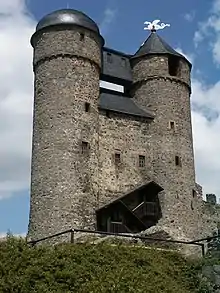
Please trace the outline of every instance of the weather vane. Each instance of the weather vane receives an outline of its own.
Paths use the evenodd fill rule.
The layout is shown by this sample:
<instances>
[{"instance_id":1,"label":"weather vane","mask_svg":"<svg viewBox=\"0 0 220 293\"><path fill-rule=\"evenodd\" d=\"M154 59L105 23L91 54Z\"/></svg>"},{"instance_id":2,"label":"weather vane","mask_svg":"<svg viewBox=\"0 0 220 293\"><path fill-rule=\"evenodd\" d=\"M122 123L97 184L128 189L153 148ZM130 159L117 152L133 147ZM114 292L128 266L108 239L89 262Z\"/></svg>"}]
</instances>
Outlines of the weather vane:
<instances>
[{"instance_id":1,"label":"weather vane","mask_svg":"<svg viewBox=\"0 0 220 293\"><path fill-rule=\"evenodd\" d=\"M166 27L170 27L170 24L167 24L163 23L159 24L160 20L155 20L151 22L147 21L143 23L146 25L148 25L143 29L146 30L152 30L150 31L154 32L158 30L163 29Z\"/></svg>"}]
</instances>

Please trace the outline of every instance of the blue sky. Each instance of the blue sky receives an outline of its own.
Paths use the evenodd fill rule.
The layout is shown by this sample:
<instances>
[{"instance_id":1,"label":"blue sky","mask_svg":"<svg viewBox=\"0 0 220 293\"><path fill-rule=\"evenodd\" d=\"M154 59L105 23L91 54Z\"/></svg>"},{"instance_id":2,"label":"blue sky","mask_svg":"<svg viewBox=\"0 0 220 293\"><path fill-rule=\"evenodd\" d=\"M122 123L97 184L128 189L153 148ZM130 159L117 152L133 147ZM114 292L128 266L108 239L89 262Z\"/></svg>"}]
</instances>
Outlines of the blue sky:
<instances>
[{"instance_id":1,"label":"blue sky","mask_svg":"<svg viewBox=\"0 0 220 293\"><path fill-rule=\"evenodd\" d=\"M171 23L172 27L161 32L161 35L170 43L175 47L180 47L190 52L193 50L193 44L192 40L199 21L200 22L205 18L210 7L210 2L197 0L193 1L184 1L180 2L171 0L167 1L159 0L155 1L138 0L140 1L129 1L123 0L97 1L90 1L86 0L78 1L74 0L60 1L62 0L49 1L39 0L35 1L33 0L29 2L30 10L36 18L38 20L46 14L54 10L66 7L68 4L70 8L81 10L88 14L92 18L102 27L106 17L105 13L109 10L112 11L112 18L109 25L107 24L103 31L106 41L106 45L117 49L123 51L130 53L134 52L147 36L147 32L143 30L143 24L145 20L161 19L164 22ZM191 14L193 18L192 22L186 20L186 14Z\"/></svg>"},{"instance_id":2,"label":"blue sky","mask_svg":"<svg viewBox=\"0 0 220 293\"><path fill-rule=\"evenodd\" d=\"M193 94L192 98L193 110L192 114L193 120L194 145L196 161L197 178L204 187L205 192L213 192L220 195L220 186L218 178L220 170L220 159L216 159L220 150L220 143L216 142L220 128L220 120L218 119L220 111L220 100L218 96L220 89L219 77L220 53L220 0L207 1L203 0L185 1L162 0L152 1L141 0L137 1L113 0L92 1L84 0L55 0L51 1L39 0L1 0L0 7L0 61L2 65L0 76L0 117L0 133L3 142L0 148L0 234L10 230L16 234L27 232L29 209L30 157L33 92L33 75L31 66L32 58L32 49L29 43L30 36L33 32L37 22L45 15L55 10L68 7L83 11L96 21L106 42L106 46L128 53L134 53L148 36L149 32L144 31L144 21L158 19L166 23L170 23L171 27L159 32L162 37L176 49L180 50L193 61Z\"/></svg>"}]
</instances>

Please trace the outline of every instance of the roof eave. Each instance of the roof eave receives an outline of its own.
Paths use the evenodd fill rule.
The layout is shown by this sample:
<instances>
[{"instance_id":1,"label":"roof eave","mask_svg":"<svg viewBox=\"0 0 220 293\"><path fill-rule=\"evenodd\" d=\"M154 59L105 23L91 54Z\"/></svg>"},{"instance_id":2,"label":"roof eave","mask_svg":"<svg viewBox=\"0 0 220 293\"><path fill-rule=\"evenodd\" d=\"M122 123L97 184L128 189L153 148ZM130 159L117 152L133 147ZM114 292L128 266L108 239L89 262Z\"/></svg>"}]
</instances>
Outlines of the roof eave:
<instances>
[{"instance_id":1,"label":"roof eave","mask_svg":"<svg viewBox=\"0 0 220 293\"><path fill-rule=\"evenodd\" d=\"M149 120L153 120L155 117L153 115L149 114L149 116L145 115L147 116L139 114L131 113L121 110L121 111L113 109L110 109L106 107L99 106L99 109L103 110L108 111L114 112L119 114L123 114L136 117L139 118L143 118Z\"/></svg>"},{"instance_id":2,"label":"roof eave","mask_svg":"<svg viewBox=\"0 0 220 293\"><path fill-rule=\"evenodd\" d=\"M162 187L157 183L153 180L151 180L146 182L140 186L138 186L129 191L124 194L113 200L107 204L102 206L97 209L96 208L96 212L98 212L103 209L109 207L109 206L114 204L121 200L128 195L136 191L138 191L144 188L148 185L153 184L157 189L157 191L158 193L164 190L163 187Z\"/></svg>"},{"instance_id":3,"label":"roof eave","mask_svg":"<svg viewBox=\"0 0 220 293\"><path fill-rule=\"evenodd\" d=\"M182 59L186 61L190 67L190 69L192 68L192 64L187 58L180 54L164 53L156 52L158 53L148 53L140 55L134 55L129 59L131 60L138 59L142 58L146 56L151 56L155 55L155 56L159 55L168 56L166 55L170 56L174 56Z\"/></svg>"}]
</instances>

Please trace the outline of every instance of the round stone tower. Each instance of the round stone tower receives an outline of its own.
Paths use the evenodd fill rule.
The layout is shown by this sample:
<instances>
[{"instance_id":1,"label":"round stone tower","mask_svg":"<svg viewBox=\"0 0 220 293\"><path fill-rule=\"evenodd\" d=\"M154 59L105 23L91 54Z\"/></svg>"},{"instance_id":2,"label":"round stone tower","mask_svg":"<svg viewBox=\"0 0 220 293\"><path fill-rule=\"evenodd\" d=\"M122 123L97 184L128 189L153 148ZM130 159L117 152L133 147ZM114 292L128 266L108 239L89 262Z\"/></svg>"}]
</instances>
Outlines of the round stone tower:
<instances>
[{"instance_id":1,"label":"round stone tower","mask_svg":"<svg viewBox=\"0 0 220 293\"><path fill-rule=\"evenodd\" d=\"M160 201L162 212L162 218L160 224L165 226L174 231L176 238L179 236L194 237L195 225L195 216L193 210L193 199L195 196L195 175L192 132L190 103L191 85L190 73L191 71L191 64L187 59L172 48L153 30L150 36L131 59L133 74L133 82L132 95L136 102L145 109L150 109L155 115L154 121L150 124L149 131L150 137L149 142L151 146L152 154L152 164L154 172L154 180L164 188L164 192L160 196Z\"/></svg>"},{"instance_id":2,"label":"round stone tower","mask_svg":"<svg viewBox=\"0 0 220 293\"><path fill-rule=\"evenodd\" d=\"M99 81L101 65L101 51L104 41L95 22L82 12L70 9L54 11L42 19L38 24L35 32L31 39L31 43L34 49L34 55L33 66L35 78L33 131L31 190L31 197L29 231L29 238L35 239L66 230L72 227L89 228L95 225L95 210L98 193L97 177L98 163L98 111Z\"/></svg>"}]
</instances>

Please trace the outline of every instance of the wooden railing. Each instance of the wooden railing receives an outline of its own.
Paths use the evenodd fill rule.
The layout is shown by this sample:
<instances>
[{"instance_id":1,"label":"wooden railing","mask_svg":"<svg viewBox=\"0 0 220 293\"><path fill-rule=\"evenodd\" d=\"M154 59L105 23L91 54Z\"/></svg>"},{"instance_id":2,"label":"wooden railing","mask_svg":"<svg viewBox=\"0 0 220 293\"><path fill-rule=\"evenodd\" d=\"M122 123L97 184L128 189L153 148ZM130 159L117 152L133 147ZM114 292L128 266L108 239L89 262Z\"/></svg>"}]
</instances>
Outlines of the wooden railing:
<instances>
[{"instance_id":1,"label":"wooden railing","mask_svg":"<svg viewBox=\"0 0 220 293\"><path fill-rule=\"evenodd\" d=\"M144 241L148 241L152 243L155 242L173 243L187 245L194 245L198 247L201 247L203 257L205 254L205 244L200 242L210 241L211 239L220 238L220 236L219 235L215 237L209 237L197 240L191 241L185 241L166 239L156 238L143 236L127 233L128 234L119 233L115 233L100 231L93 230L75 229L70 229L65 231L47 236L42 238L29 241L27 241L27 244L34 246L38 243L58 237L66 234L70 234L70 242L72 243L76 242L74 240L75 233L96 234L96 235L109 236L115 236L125 238L130 238L140 240L144 242Z\"/></svg>"},{"instance_id":2,"label":"wooden railing","mask_svg":"<svg viewBox=\"0 0 220 293\"><path fill-rule=\"evenodd\" d=\"M131 233L130 229L125 225L121 222L114 222L112 221L110 225L111 232L114 233Z\"/></svg>"},{"instance_id":3,"label":"wooden railing","mask_svg":"<svg viewBox=\"0 0 220 293\"><path fill-rule=\"evenodd\" d=\"M145 201L143 202L133 209L132 211L137 217L142 218L146 216L156 216L157 214L157 206L155 202L145 202Z\"/></svg>"}]
</instances>

